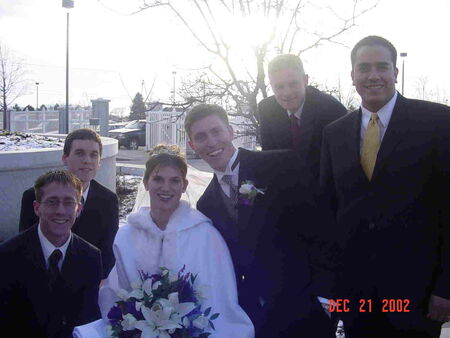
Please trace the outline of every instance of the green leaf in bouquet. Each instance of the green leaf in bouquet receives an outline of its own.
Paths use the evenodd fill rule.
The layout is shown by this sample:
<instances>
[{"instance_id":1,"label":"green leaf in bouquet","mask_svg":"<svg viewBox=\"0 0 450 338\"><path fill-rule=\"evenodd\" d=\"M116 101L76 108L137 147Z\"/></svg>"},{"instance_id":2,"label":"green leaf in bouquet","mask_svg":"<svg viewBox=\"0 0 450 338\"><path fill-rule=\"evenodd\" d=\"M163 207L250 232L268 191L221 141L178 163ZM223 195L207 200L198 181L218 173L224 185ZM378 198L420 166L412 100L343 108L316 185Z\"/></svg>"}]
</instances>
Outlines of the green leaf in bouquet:
<instances>
[{"instance_id":1,"label":"green leaf in bouquet","mask_svg":"<svg viewBox=\"0 0 450 338\"><path fill-rule=\"evenodd\" d=\"M200 338L206 338L210 336L212 334L210 333L205 332L207 333L202 333L197 337Z\"/></svg>"},{"instance_id":2,"label":"green leaf in bouquet","mask_svg":"<svg viewBox=\"0 0 450 338\"><path fill-rule=\"evenodd\" d=\"M212 321L210 320L209 319L209 323L212 329L215 330L215 327Z\"/></svg>"},{"instance_id":3,"label":"green leaf in bouquet","mask_svg":"<svg viewBox=\"0 0 450 338\"><path fill-rule=\"evenodd\" d=\"M219 313L217 313L213 314L210 318L210 320L214 320L218 318L219 317Z\"/></svg>"},{"instance_id":4,"label":"green leaf in bouquet","mask_svg":"<svg viewBox=\"0 0 450 338\"><path fill-rule=\"evenodd\" d=\"M209 307L205 310L204 315L206 318L209 314L211 310L211 307Z\"/></svg>"}]
</instances>

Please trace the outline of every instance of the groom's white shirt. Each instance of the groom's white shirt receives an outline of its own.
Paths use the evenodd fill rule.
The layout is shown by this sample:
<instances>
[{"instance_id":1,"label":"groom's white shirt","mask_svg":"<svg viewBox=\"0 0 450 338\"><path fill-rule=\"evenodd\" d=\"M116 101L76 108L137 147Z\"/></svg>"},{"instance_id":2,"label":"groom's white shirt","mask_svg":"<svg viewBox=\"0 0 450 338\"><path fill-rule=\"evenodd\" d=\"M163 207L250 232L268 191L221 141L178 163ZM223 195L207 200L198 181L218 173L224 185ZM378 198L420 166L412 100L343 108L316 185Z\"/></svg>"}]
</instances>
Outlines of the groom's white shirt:
<instances>
[{"instance_id":1,"label":"groom's white shirt","mask_svg":"<svg viewBox=\"0 0 450 338\"><path fill-rule=\"evenodd\" d=\"M232 182L236 187L240 186L238 181L239 177L239 168L240 164L238 163L232 170L232 166L236 159L238 154L238 149L236 149L229 161L226 168L224 172L214 170L214 172L224 193L229 197L230 197L230 189L229 184L226 183L222 181L223 176L226 175L232 175Z\"/></svg>"}]
</instances>

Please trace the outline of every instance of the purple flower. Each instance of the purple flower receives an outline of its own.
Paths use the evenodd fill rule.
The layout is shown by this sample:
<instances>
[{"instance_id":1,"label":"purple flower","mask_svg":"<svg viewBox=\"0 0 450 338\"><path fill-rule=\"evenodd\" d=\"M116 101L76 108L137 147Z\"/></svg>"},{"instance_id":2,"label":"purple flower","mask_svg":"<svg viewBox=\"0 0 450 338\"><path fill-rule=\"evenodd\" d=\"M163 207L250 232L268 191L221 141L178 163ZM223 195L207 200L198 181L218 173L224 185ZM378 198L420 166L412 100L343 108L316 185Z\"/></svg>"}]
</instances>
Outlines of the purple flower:
<instances>
[{"instance_id":1,"label":"purple flower","mask_svg":"<svg viewBox=\"0 0 450 338\"><path fill-rule=\"evenodd\" d=\"M116 305L111 308L107 316L110 321L111 325L115 326L116 325L122 320L122 312L120 308Z\"/></svg>"}]
</instances>

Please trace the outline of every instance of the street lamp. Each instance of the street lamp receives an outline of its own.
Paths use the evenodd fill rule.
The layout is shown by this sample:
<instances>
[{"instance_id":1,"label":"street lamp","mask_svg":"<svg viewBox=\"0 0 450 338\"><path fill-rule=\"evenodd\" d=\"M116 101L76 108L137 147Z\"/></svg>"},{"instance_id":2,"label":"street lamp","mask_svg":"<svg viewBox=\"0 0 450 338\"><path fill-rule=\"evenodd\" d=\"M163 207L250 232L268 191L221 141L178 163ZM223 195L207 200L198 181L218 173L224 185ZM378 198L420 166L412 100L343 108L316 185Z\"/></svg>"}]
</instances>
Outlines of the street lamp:
<instances>
[{"instance_id":1,"label":"street lamp","mask_svg":"<svg viewBox=\"0 0 450 338\"><path fill-rule=\"evenodd\" d=\"M174 71L172 72L173 76L173 105L175 105L176 94L175 89L176 89L175 84L175 79L176 81L175 75L176 77L176 71Z\"/></svg>"},{"instance_id":2,"label":"street lamp","mask_svg":"<svg viewBox=\"0 0 450 338\"><path fill-rule=\"evenodd\" d=\"M401 54L400 52L400 56L404 59L402 59L402 95L404 95L404 62L405 64L404 58L407 57L407 53L406 52L402 52Z\"/></svg>"},{"instance_id":3,"label":"street lamp","mask_svg":"<svg viewBox=\"0 0 450 338\"><path fill-rule=\"evenodd\" d=\"M69 132L69 11L67 11L66 36L66 98L65 121L64 132L68 134ZM74 1L72 0L63 0L61 5L65 8L69 9L74 7Z\"/></svg>"},{"instance_id":4,"label":"street lamp","mask_svg":"<svg viewBox=\"0 0 450 338\"><path fill-rule=\"evenodd\" d=\"M38 100L38 96L39 82L35 82L36 86L36 111L40 110L39 109Z\"/></svg>"}]
</instances>

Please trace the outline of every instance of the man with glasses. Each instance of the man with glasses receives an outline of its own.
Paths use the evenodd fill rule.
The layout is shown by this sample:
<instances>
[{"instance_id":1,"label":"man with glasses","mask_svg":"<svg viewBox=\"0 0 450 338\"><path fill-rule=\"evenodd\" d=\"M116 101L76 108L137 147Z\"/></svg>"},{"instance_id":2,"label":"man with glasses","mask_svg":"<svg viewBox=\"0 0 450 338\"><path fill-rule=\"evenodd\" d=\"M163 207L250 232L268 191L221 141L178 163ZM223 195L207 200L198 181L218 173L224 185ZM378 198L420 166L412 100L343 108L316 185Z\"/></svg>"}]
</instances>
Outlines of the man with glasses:
<instances>
[{"instance_id":1,"label":"man with glasses","mask_svg":"<svg viewBox=\"0 0 450 338\"><path fill-rule=\"evenodd\" d=\"M36 199L33 203L33 208L38 218L37 224L0 245L0 265L3 270L0 280L0 324L5 330L21 336L34 337L71 337L74 326L81 325L100 318L100 312L98 306L98 290L102 275L101 255L99 250L78 236L72 233L71 229L81 210L82 183L77 177L66 171L51 171L37 178L34 188Z\"/></svg>"}]
</instances>

